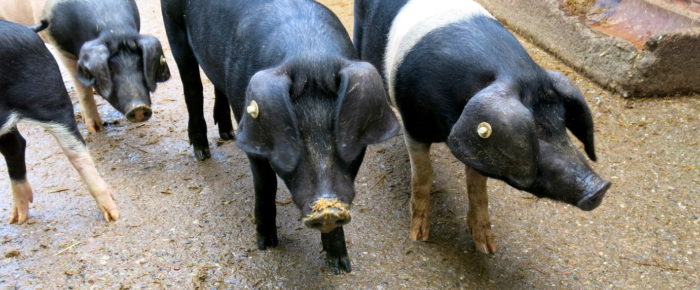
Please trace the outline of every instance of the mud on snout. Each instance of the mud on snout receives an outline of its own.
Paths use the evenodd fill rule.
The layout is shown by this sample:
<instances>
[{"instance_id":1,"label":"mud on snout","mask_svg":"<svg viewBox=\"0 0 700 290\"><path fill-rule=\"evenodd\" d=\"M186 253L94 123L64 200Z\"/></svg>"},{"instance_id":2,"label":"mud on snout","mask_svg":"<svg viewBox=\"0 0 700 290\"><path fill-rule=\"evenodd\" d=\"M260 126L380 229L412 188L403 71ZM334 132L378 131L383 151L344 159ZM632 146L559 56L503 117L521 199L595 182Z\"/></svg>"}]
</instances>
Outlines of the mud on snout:
<instances>
[{"instance_id":1,"label":"mud on snout","mask_svg":"<svg viewBox=\"0 0 700 290\"><path fill-rule=\"evenodd\" d=\"M350 205L333 198L327 198L321 197L312 204L310 206L310 213L306 214L302 221L307 227L319 230L323 233L327 233L350 222L351 220L350 209Z\"/></svg>"}]
</instances>

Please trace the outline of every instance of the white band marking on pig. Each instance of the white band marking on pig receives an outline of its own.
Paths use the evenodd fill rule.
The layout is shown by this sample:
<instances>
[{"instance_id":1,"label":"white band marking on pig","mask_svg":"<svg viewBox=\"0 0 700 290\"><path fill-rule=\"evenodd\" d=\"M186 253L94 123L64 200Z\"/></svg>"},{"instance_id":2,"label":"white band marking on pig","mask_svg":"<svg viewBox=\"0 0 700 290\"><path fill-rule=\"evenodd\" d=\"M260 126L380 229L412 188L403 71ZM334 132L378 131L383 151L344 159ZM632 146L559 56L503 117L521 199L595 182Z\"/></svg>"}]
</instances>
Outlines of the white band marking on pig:
<instances>
[{"instance_id":1,"label":"white band marking on pig","mask_svg":"<svg viewBox=\"0 0 700 290\"><path fill-rule=\"evenodd\" d=\"M10 132L15 126L18 122L19 120L19 116L17 113L11 112L4 124L0 127L0 136L4 135Z\"/></svg>"},{"instance_id":2,"label":"white band marking on pig","mask_svg":"<svg viewBox=\"0 0 700 290\"><path fill-rule=\"evenodd\" d=\"M8 133L19 123L24 123L36 125L44 128L55 137L62 146L65 146L79 152L87 152L88 150L84 143L78 139L64 126L60 124L51 122L43 122L31 119L21 117L18 113L12 112L7 119L7 120L0 128L0 136Z\"/></svg>"},{"instance_id":3,"label":"white band marking on pig","mask_svg":"<svg viewBox=\"0 0 700 290\"><path fill-rule=\"evenodd\" d=\"M436 29L477 16L493 17L487 10L473 0L410 0L399 12L393 21L389 34L388 39L385 58L385 71L390 99L395 106L395 79L397 70L405 57L416 44L426 35Z\"/></svg>"},{"instance_id":4,"label":"white band marking on pig","mask_svg":"<svg viewBox=\"0 0 700 290\"><path fill-rule=\"evenodd\" d=\"M23 119L19 122L23 123L34 124L44 128L46 130L56 138L62 148L68 148L74 151L79 152L89 152L85 144L75 137L73 133L67 128L63 125L57 123L49 122L43 122L30 119Z\"/></svg>"}]
</instances>

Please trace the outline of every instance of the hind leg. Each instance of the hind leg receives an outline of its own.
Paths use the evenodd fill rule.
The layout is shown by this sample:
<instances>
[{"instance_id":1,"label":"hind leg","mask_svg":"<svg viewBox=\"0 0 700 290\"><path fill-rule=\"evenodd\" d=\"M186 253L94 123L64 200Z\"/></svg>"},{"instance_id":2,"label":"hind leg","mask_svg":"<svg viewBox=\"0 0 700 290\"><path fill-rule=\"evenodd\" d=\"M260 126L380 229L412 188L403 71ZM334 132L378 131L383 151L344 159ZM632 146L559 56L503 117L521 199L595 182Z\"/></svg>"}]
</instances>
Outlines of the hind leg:
<instances>
[{"instance_id":1,"label":"hind leg","mask_svg":"<svg viewBox=\"0 0 700 290\"><path fill-rule=\"evenodd\" d=\"M102 178L97 170L92 157L79 133L74 121L70 118L62 118L66 121L55 123L53 122L39 123L45 128L56 138L63 151L73 166L78 172L88 187L89 191L95 200L106 221L113 221L119 219L119 210L114 201L111 188Z\"/></svg>"},{"instance_id":2,"label":"hind leg","mask_svg":"<svg viewBox=\"0 0 700 290\"><path fill-rule=\"evenodd\" d=\"M214 119L215 123L218 124L219 133L222 140L234 140L235 136L231 119L231 109L227 98L225 93L218 89L215 89Z\"/></svg>"},{"instance_id":3,"label":"hind leg","mask_svg":"<svg viewBox=\"0 0 700 290\"><path fill-rule=\"evenodd\" d=\"M210 158L211 156L207 138L207 128L203 112L203 90L200 74L199 65L193 51L189 44L186 29L182 26L177 25L171 18L170 13L164 13L163 17L165 26L172 52L179 70L184 92L185 101L189 116L188 127L188 134L190 142L194 146L193 152L196 159L201 161ZM162 0L163 10L166 11L168 2Z\"/></svg>"},{"instance_id":4,"label":"hind leg","mask_svg":"<svg viewBox=\"0 0 700 290\"><path fill-rule=\"evenodd\" d=\"M27 220L28 216L29 203L33 202L33 195L31 187L26 178L26 171L25 156L26 142L15 126L9 133L0 136L0 150L6 161L12 186L13 198L12 211L8 223L13 223L22 224Z\"/></svg>"}]
</instances>

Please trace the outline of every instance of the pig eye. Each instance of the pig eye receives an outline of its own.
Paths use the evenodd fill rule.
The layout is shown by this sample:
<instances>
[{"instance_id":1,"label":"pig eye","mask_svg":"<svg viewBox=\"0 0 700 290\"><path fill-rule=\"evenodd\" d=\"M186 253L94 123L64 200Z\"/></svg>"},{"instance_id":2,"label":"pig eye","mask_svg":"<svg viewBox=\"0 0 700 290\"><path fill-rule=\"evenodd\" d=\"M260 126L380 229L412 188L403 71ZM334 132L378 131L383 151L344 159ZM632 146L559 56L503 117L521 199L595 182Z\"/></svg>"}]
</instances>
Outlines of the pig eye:
<instances>
[{"instance_id":1,"label":"pig eye","mask_svg":"<svg viewBox=\"0 0 700 290\"><path fill-rule=\"evenodd\" d=\"M486 122L483 122L479 124L477 128L477 132L480 137L484 139L488 139L491 136L492 132L492 128L490 124Z\"/></svg>"},{"instance_id":2,"label":"pig eye","mask_svg":"<svg viewBox=\"0 0 700 290\"><path fill-rule=\"evenodd\" d=\"M259 115L259 108L257 102L253 100L250 104L246 109L247 112L252 118L257 119Z\"/></svg>"}]
</instances>

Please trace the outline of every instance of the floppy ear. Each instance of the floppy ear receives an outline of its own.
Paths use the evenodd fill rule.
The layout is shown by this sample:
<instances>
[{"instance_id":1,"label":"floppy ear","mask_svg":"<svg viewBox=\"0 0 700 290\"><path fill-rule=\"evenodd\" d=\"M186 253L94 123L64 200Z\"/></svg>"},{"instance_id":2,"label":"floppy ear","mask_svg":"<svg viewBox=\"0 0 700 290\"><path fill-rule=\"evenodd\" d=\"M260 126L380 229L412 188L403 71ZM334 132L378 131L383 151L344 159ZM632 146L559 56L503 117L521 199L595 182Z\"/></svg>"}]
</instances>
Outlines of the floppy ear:
<instances>
[{"instance_id":1,"label":"floppy ear","mask_svg":"<svg viewBox=\"0 0 700 290\"><path fill-rule=\"evenodd\" d=\"M148 88L152 92L156 91L157 82L165 82L171 77L170 72L160 43L158 39L149 35L141 35L138 41L139 48L141 49L144 66L144 74Z\"/></svg>"},{"instance_id":2,"label":"floppy ear","mask_svg":"<svg viewBox=\"0 0 700 290\"><path fill-rule=\"evenodd\" d=\"M98 93L104 97L109 97L112 91L113 85L108 62L111 55L110 51L106 44L100 40L93 40L85 43L81 48L78 61L78 71L77 76L78 80L86 86L94 86Z\"/></svg>"},{"instance_id":3,"label":"floppy ear","mask_svg":"<svg viewBox=\"0 0 700 290\"><path fill-rule=\"evenodd\" d=\"M521 189L529 187L534 181L537 175L537 159L539 150L538 143L535 133L535 122L532 113L519 100L513 90L498 84L493 84L478 93L468 101L460 117L452 128L447 140L447 144L455 156L461 161L467 165L490 177L501 179L515 187Z\"/></svg>"},{"instance_id":4,"label":"floppy ear","mask_svg":"<svg viewBox=\"0 0 700 290\"><path fill-rule=\"evenodd\" d=\"M297 120L293 111L289 95L291 80L284 72L269 69L256 73L250 80L246 94L246 102L247 110L243 112L236 139L238 147L247 153L267 158L275 168L288 173L296 168L300 158L302 149L302 143L300 139Z\"/></svg>"},{"instance_id":5,"label":"floppy ear","mask_svg":"<svg viewBox=\"0 0 700 290\"><path fill-rule=\"evenodd\" d=\"M585 152L591 160L596 161L597 158L595 153L594 138L594 127L591 112L583 96L580 91L566 76L559 72L555 71L548 71L549 76L552 81L554 88L563 98L565 110L565 120L566 126L584 145Z\"/></svg>"},{"instance_id":6,"label":"floppy ear","mask_svg":"<svg viewBox=\"0 0 700 290\"><path fill-rule=\"evenodd\" d=\"M337 147L341 158L346 161L351 162L358 156L367 145L379 143L396 135L399 130L399 124L389 105L381 76L371 64L364 62L353 62L340 70L340 84L338 92L339 96L337 105L335 126Z\"/></svg>"}]
</instances>

